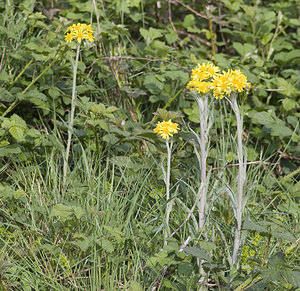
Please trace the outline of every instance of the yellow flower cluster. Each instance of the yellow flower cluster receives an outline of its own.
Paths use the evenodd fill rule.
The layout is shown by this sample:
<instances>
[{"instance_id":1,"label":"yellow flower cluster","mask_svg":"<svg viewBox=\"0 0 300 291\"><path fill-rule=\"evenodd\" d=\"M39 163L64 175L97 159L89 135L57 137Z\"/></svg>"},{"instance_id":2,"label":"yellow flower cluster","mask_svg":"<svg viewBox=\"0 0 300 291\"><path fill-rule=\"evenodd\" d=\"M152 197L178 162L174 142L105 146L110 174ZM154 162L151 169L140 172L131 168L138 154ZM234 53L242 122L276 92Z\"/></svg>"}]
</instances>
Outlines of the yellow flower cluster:
<instances>
[{"instance_id":1,"label":"yellow flower cluster","mask_svg":"<svg viewBox=\"0 0 300 291\"><path fill-rule=\"evenodd\" d=\"M94 40L93 31L90 24L89 25L85 24L77 23L78 24L73 24L73 25L68 27L66 33L65 40L68 44L69 43L73 40L77 40L80 45L83 39L87 39L90 43L91 42Z\"/></svg>"},{"instance_id":2,"label":"yellow flower cluster","mask_svg":"<svg viewBox=\"0 0 300 291\"><path fill-rule=\"evenodd\" d=\"M169 139L169 137L174 135L173 134L179 133L178 132L179 128L177 123L173 123L171 120L167 121L158 122L156 127L153 131L159 135L164 139L170 140Z\"/></svg>"},{"instance_id":3,"label":"yellow flower cluster","mask_svg":"<svg viewBox=\"0 0 300 291\"><path fill-rule=\"evenodd\" d=\"M202 65L198 64L196 68L192 70L191 79L187 86L191 90L196 90L200 94L206 94L211 92L216 99L220 98L221 100L225 96L230 96L231 92L242 92L246 88L250 88L250 83L247 83L247 77L239 70L229 70L225 72L220 73L220 68L209 63L207 64L203 63Z\"/></svg>"},{"instance_id":4,"label":"yellow flower cluster","mask_svg":"<svg viewBox=\"0 0 300 291\"><path fill-rule=\"evenodd\" d=\"M244 245L241 255L242 268L245 270L249 269L253 269L254 263L248 260L249 257L261 256L261 252L260 248L258 251L257 248L258 244L261 242L262 238L262 236L261 235L257 233L251 242L252 244L251 246L247 245Z\"/></svg>"}]
</instances>

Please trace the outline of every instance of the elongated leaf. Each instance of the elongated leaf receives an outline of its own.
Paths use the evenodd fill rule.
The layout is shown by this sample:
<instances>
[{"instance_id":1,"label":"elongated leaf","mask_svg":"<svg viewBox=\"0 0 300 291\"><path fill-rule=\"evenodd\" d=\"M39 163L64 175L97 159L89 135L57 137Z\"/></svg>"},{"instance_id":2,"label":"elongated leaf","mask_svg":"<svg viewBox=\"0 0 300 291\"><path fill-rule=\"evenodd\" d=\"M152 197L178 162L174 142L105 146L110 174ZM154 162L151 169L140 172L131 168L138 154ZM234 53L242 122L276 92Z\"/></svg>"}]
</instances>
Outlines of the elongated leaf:
<instances>
[{"instance_id":1,"label":"elongated leaf","mask_svg":"<svg viewBox=\"0 0 300 291\"><path fill-rule=\"evenodd\" d=\"M210 263L212 262L211 258L209 254L209 253L202 249L198 247L186 247L182 250L184 250L184 252L198 258L203 259Z\"/></svg>"}]
</instances>

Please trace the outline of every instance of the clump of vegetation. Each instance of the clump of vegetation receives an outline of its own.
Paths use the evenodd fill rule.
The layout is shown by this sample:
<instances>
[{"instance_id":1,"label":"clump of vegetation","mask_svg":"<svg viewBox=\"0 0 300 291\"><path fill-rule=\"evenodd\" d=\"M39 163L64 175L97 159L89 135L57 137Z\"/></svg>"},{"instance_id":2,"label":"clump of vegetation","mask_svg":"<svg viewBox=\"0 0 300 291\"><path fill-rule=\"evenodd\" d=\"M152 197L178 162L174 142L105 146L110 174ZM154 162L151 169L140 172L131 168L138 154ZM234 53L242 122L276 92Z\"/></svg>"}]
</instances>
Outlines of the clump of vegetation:
<instances>
[{"instance_id":1,"label":"clump of vegetation","mask_svg":"<svg viewBox=\"0 0 300 291\"><path fill-rule=\"evenodd\" d=\"M0 233L0 290L228 290L300 290L299 225L300 174L299 163L299 89L299 18L298 1L213 1L209 3L183 0L158 1L124 0L83 1L31 0L8 0L0 3L1 20L0 27L1 56L0 61L0 200L1 204Z\"/></svg>"}]
</instances>

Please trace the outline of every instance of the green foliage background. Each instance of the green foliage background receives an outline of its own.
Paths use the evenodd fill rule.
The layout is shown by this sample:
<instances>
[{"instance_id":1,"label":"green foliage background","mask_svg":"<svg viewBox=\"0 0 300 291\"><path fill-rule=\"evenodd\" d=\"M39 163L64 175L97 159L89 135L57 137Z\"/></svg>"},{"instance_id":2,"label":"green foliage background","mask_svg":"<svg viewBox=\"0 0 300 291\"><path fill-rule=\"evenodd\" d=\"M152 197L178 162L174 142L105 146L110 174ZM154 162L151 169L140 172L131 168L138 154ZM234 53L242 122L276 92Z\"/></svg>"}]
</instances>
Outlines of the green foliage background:
<instances>
[{"instance_id":1,"label":"green foliage background","mask_svg":"<svg viewBox=\"0 0 300 291\"><path fill-rule=\"evenodd\" d=\"M151 290L155 284L162 290L196 290L200 279L197 270L196 258L207 260L206 268L213 283L209 290L269 290L299 290L299 208L300 190L299 171L300 149L299 139L300 63L300 40L299 0L277 1L189 1L115 0L89 1L10 0L0 2L0 36L1 50L0 73L0 182L1 215L0 220L1 274L0 281L2 290L108 290L126 288L133 290ZM199 63L210 61L224 69L241 69L252 84L250 92L241 96L239 100L244 119L244 141L250 163L247 189L249 196L244 226L245 234L244 245L253 251L251 256L242 249L240 269L230 269L227 258L233 232L234 218L225 184L234 188L236 168L228 166L236 163L235 146L233 139L235 122L226 101L215 102L214 124L211 130L209 161L213 183L210 189L209 223L204 233L196 233L191 220L172 239L167 248L162 250L162 220L164 209L164 187L159 161L166 156L164 145L151 131L158 115L152 115L162 108L170 111L182 129L174 150L172 165L172 190L176 198L176 215L171 219L174 230L184 221L193 203L194 191L200 184L190 128L198 130L199 115L197 105L185 89L191 69ZM78 67L76 115L68 184L61 185L63 155L66 142L72 85L72 63L75 53L75 44L65 45L64 32L68 26L76 22L91 23L95 33L95 43L82 48ZM188 252L177 252L188 236L192 236L192 243ZM252 241L259 233L261 244L257 248ZM168 266L168 273L162 276L163 265Z\"/></svg>"}]
</instances>

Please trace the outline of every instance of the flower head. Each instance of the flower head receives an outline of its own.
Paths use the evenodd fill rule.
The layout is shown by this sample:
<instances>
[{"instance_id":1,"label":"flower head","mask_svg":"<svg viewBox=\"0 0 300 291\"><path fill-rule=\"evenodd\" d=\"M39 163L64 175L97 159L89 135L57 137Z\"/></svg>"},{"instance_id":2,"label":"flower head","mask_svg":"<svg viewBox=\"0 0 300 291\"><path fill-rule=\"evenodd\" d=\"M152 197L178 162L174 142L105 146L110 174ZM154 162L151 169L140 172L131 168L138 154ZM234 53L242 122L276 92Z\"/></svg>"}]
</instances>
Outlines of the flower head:
<instances>
[{"instance_id":1,"label":"flower head","mask_svg":"<svg viewBox=\"0 0 300 291\"><path fill-rule=\"evenodd\" d=\"M212 92L213 96L217 99L221 99L225 96L230 96L232 92L242 92L246 88L250 88L251 84L247 82L247 77L239 70L232 70L224 71L220 74L220 68L209 63L203 63L202 65L198 64L196 68L192 70L191 81L187 84L187 88L191 90L196 90L200 94L206 94Z\"/></svg>"},{"instance_id":2,"label":"flower head","mask_svg":"<svg viewBox=\"0 0 300 291\"><path fill-rule=\"evenodd\" d=\"M177 123L173 123L171 120L167 121L158 122L156 127L153 131L159 135L164 139L170 140L169 139L169 137L174 135L173 134L179 133L178 132L179 128Z\"/></svg>"},{"instance_id":3,"label":"flower head","mask_svg":"<svg viewBox=\"0 0 300 291\"><path fill-rule=\"evenodd\" d=\"M197 80L191 80L187 85L187 87L191 90L195 90L199 93L201 93L205 94L209 92L210 88L210 82L201 81Z\"/></svg>"},{"instance_id":4,"label":"flower head","mask_svg":"<svg viewBox=\"0 0 300 291\"><path fill-rule=\"evenodd\" d=\"M67 33L65 37L65 41L68 43L72 41L74 38L79 44L81 43L83 39L87 39L90 43L91 42L94 40L93 31L90 24L89 25L85 24L77 23L78 24L74 24L68 27L66 32L64 33Z\"/></svg>"},{"instance_id":5,"label":"flower head","mask_svg":"<svg viewBox=\"0 0 300 291\"><path fill-rule=\"evenodd\" d=\"M192 70L191 79L194 80L198 80L200 81L209 79L215 75L216 73L220 71L219 67L212 65L214 64L206 63L208 64L203 63L202 65L198 64L198 66L194 69Z\"/></svg>"},{"instance_id":6,"label":"flower head","mask_svg":"<svg viewBox=\"0 0 300 291\"><path fill-rule=\"evenodd\" d=\"M233 91L237 91L240 92L244 91L244 90L248 85L249 84L249 88L250 87L250 83L249 83L247 83L247 77L239 70L231 70L231 87Z\"/></svg>"},{"instance_id":7,"label":"flower head","mask_svg":"<svg viewBox=\"0 0 300 291\"><path fill-rule=\"evenodd\" d=\"M195 90L200 94L207 94L212 88L211 89L212 81L211 83L212 78L214 78L220 70L219 67L215 66L211 63L207 63L207 64L203 63L202 65L198 64L197 67L192 70L191 79L191 81L187 84L187 88L191 90Z\"/></svg>"},{"instance_id":8,"label":"flower head","mask_svg":"<svg viewBox=\"0 0 300 291\"><path fill-rule=\"evenodd\" d=\"M215 75L211 85L211 88L213 92L214 97L217 99L222 99L225 95L229 96L231 91L231 77L232 79L230 72L227 72L223 71L222 74L217 74Z\"/></svg>"}]
</instances>

